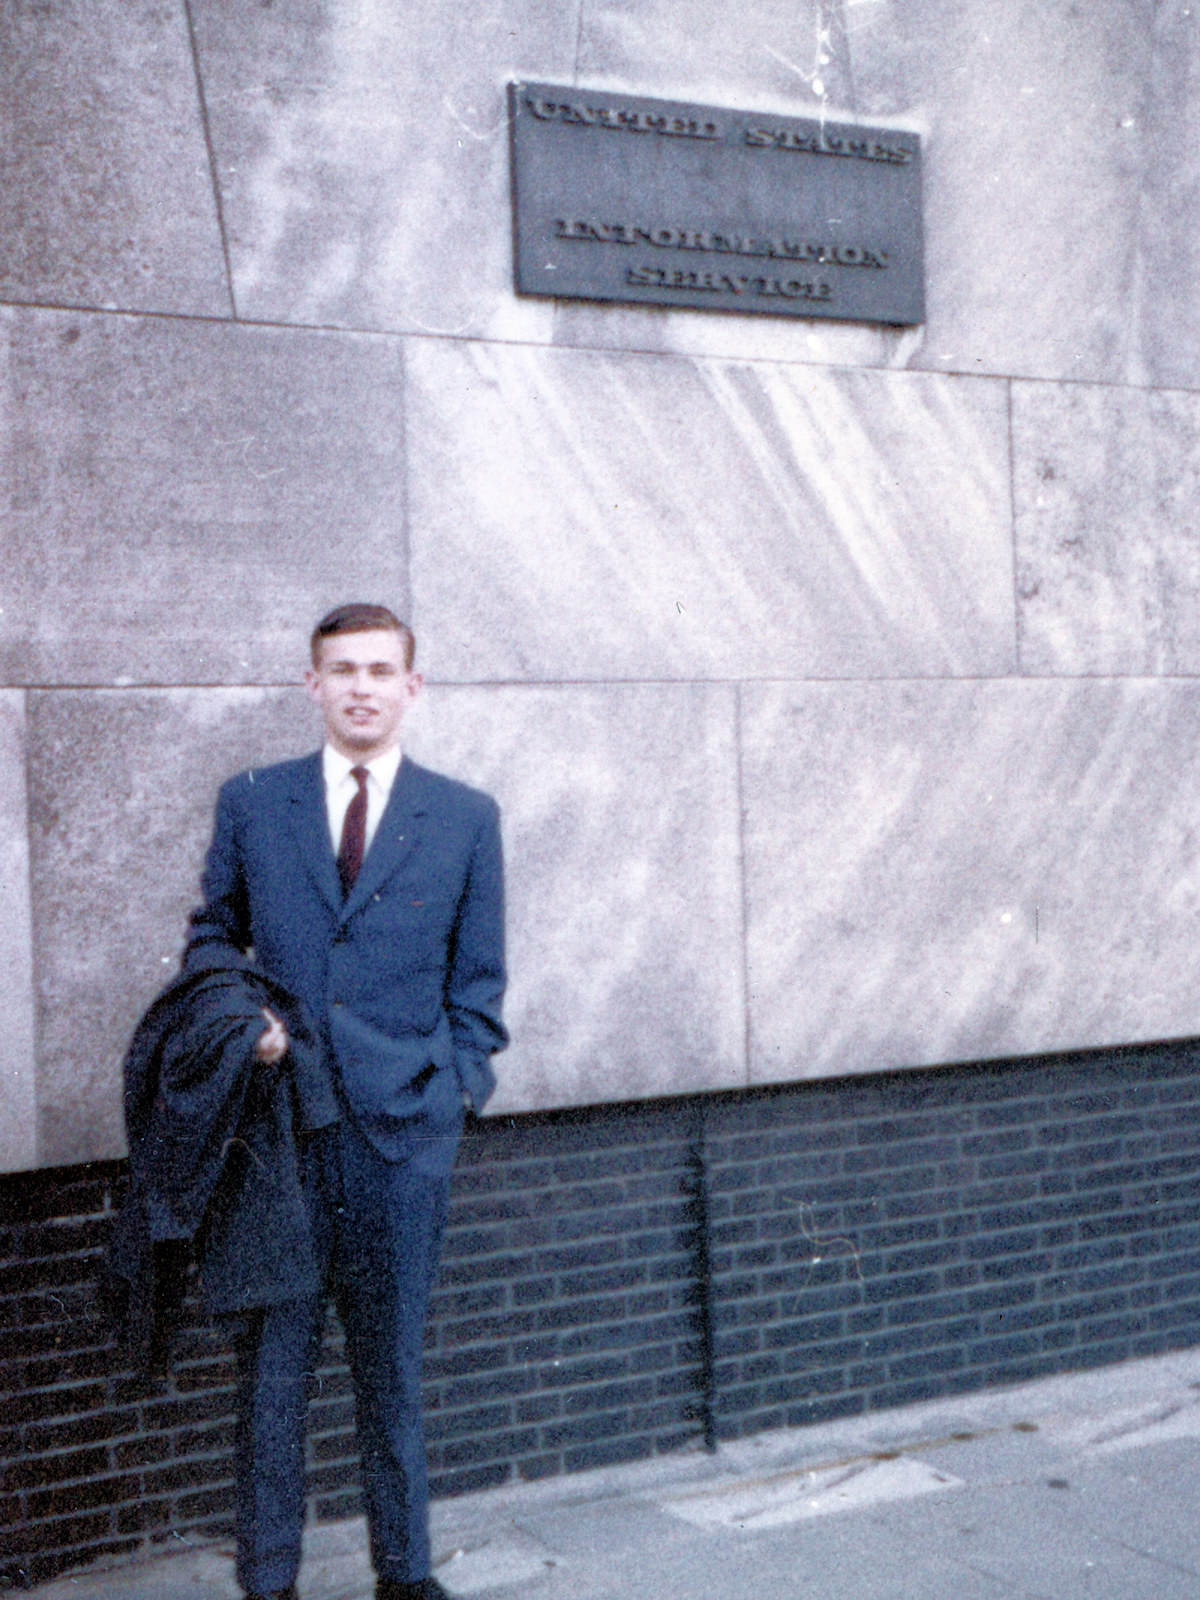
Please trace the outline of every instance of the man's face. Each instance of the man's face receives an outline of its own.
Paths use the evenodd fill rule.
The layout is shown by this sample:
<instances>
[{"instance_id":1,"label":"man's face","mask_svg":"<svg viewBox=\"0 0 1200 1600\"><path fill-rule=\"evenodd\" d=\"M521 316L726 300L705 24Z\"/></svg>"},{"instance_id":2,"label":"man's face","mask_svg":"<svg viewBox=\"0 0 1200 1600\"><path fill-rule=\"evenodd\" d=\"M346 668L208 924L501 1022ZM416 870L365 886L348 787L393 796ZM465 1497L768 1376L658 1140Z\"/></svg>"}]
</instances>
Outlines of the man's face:
<instances>
[{"instance_id":1,"label":"man's face","mask_svg":"<svg viewBox=\"0 0 1200 1600\"><path fill-rule=\"evenodd\" d=\"M304 673L309 694L322 711L327 739L343 755L356 762L366 762L396 745L404 712L420 691L422 678L405 667L402 636L392 630L373 630L334 635L321 641L317 665Z\"/></svg>"}]
</instances>

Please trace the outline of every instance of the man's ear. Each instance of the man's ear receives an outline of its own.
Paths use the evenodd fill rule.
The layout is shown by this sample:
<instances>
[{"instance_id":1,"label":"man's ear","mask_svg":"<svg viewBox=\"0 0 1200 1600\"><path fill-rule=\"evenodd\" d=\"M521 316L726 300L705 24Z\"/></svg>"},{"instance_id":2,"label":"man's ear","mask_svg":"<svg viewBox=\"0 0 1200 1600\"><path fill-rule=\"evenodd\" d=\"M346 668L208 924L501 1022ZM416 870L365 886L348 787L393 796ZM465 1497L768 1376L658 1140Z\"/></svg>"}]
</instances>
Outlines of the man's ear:
<instances>
[{"instance_id":1,"label":"man's ear","mask_svg":"<svg viewBox=\"0 0 1200 1600\"><path fill-rule=\"evenodd\" d=\"M319 703L320 680L317 671L311 667L305 670L303 682L309 696L315 703Z\"/></svg>"},{"instance_id":2,"label":"man's ear","mask_svg":"<svg viewBox=\"0 0 1200 1600\"><path fill-rule=\"evenodd\" d=\"M409 672L407 683L408 697L410 702L416 699L422 690L424 682L423 675L418 672Z\"/></svg>"}]
</instances>

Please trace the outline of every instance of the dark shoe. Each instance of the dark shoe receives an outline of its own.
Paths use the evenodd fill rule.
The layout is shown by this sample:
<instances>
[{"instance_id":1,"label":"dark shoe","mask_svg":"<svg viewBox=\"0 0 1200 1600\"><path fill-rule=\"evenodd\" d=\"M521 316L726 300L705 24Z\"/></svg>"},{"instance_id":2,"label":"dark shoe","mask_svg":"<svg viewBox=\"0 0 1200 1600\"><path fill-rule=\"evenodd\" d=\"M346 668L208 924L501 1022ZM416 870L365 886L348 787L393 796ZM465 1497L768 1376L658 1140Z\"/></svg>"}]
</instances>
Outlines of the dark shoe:
<instances>
[{"instance_id":1,"label":"dark shoe","mask_svg":"<svg viewBox=\"0 0 1200 1600\"><path fill-rule=\"evenodd\" d=\"M405 1582L398 1580L382 1578L376 1581L375 1600L454 1600L437 1580L430 1575L416 1582Z\"/></svg>"},{"instance_id":2,"label":"dark shoe","mask_svg":"<svg viewBox=\"0 0 1200 1600\"><path fill-rule=\"evenodd\" d=\"M255 1592L247 1592L243 1600L298 1600L295 1584L290 1584L284 1590L274 1591L268 1594L259 1594Z\"/></svg>"}]
</instances>

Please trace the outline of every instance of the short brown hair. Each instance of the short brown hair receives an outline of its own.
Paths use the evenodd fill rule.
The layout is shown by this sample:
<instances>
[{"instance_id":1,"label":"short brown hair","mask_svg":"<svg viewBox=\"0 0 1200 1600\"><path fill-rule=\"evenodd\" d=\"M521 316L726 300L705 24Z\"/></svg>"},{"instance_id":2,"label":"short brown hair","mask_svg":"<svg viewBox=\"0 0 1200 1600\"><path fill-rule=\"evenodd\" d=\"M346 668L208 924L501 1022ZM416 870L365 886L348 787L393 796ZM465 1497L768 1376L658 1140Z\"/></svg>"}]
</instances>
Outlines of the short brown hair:
<instances>
[{"instance_id":1,"label":"short brown hair","mask_svg":"<svg viewBox=\"0 0 1200 1600\"><path fill-rule=\"evenodd\" d=\"M340 606L326 614L316 625L310 638L310 652L314 667L318 666L322 640L335 635L371 631L388 631L400 634L403 644L405 666L408 671L412 670L415 657L415 638L410 628L384 605L358 602Z\"/></svg>"}]
</instances>

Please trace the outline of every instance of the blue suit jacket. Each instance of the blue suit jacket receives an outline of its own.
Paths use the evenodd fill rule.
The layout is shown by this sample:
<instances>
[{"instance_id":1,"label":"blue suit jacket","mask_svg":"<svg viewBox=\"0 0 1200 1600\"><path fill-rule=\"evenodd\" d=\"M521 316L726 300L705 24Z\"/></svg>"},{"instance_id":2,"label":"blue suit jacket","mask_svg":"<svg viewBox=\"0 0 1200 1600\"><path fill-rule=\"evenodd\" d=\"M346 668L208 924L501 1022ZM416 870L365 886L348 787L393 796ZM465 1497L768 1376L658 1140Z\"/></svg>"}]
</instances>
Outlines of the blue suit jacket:
<instances>
[{"instance_id":1,"label":"blue suit jacket","mask_svg":"<svg viewBox=\"0 0 1200 1600\"><path fill-rule=\"evenodd\" d=\"M489 1056L508 1042L499 1014L504 987L502 868L498 808L488 796L404 759L354 888L343 902L327 819L320 753L240 775L221 787L213 838L202 880L204 903L192 916L185 969L213 942L253 953L257 964L305 1005L335 1071L345 1105L376 1148L390 1160L413 1158L432 1173L448 1171L463 1116L463 1090L478 1110L495 1086Z\"/></svg>"}]
</instances>

